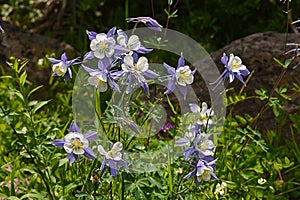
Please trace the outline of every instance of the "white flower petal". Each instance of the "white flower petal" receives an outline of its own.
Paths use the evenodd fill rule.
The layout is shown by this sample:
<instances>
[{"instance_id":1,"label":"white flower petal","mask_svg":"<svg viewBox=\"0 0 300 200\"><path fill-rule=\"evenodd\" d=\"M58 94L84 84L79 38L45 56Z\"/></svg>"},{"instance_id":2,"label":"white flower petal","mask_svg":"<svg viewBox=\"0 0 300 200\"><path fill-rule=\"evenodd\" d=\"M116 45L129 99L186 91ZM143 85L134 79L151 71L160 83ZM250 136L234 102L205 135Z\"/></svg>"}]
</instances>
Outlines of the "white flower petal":
<instances>
[{"instance_id":1,"label":"white flower petal","mask_svg":"<svg viewBox=\"0 0 300 200\"><path fill-rule=\"evenodd\" d=\"M116 142L113 146L111 150L112 151L117 152L122 151L123 145L121 142Z\"/></svg>"},{"instance_id":2,"label":"white flower petal","mask_svg":"<svg viewBox=\"0 0 300 200\"><path fill-rule=\"evenodd\" d=\"M149 67L148 60L146 57L140 57L138 60L137 65L136 63L138 70L138 71L143 72L147 71Z\"/></svg>"},{"instance_id":3,"label":"white flower petal","mask_svg":"<svg viewBox=\"0 0 300 200\"><path fill-rule=\"evenodd\" d=\"M94 76L90 77L88 79L89 84L94 86L98 84L98 79Z\"/></svg>"},{"instance_id":4,"label":"white flower petal","mask_svg":"<svg viewBox=\"0 0 300 200\"><path fill-rule=\"evenodd\" d=\"M98 49L97 44L98 43L96 39L93 39L90 44L90 48L92 51L96 51Z\"/></svg>"},{"instance_id":5,"label":"white flower petal","mask_svg":"<svg viewBox=\"0 0 300 200\"><path fill-rule=\"evenodd\" d=\"M94 56L100 59L102 59L106 56L105 55L103 51L95 50L94 52Z\"/></svg>"},{"instance_id":6,"label":"white flower petal","mask_svg":"<svg viewBox=\"0 0 300 200\"><path fill-rule=\"evenodd\" d=\"M102 155L106 156L107 153L104 149L102 145L98 145L98 152Z\"/></svg>"},{"instance_id":7,"label":"white flower petal","mask_svg":"<svg viewBox=\"0 0 300 200\"><path fill-rule=\"evenodd\" d=\"M196 112L200 112L200 108L197 104L191 103L193 104L189 104L191 112L194 112L192 113Z\"/></svg>"},{"instance_id":8,"label":"white flower petal","mask_svg":"<svg viewBox=\"0 0 300 200\"><path fill-rule=\"evenodd\" d=\"M114 155L114 156L113 160L118 161L122 159L122 153L120 152L116 152Z\"/></svg>"},{"instance_id":9,"label":"white flower petal","mask_svg":"<svg viewBox=\"0 0 300 200\"><path fill-rule=\"evenodd\" d=\"M74 138L78 138L80 140L84 139L84 136L80 133L75 132L71 132L67 134L64 139L68 142L70 143Z\"/></svg>"},{"instance_id":10,"label":"white flower petal","mask_svg":"<svg viewBox=\"0 0 300 200\"><path fill-rule=\"evenodd\" d=\"M85 151L81 148L75 149L77 148L73 149L73 153L77 155L81 155L84 154Z\"/></svg>"},{"instance_id":11,"label":"white flower petal","mask_svg":"<svg viewBox=\"0 0 300 200\"><path fill-rule=\"evenodd\" d=\"M89 141L85 138L83 138L80 140L82 144L82 148L87 148L89 145Z\"/></svg>"},{"instance_id":12,"label":"white flower petal","mask_svg":"<svg viewBox=\"0 0 300 200\"><path fill-rule=\"evenodd\" d=\"M105 53L106 57L111 57L114 53L114 48L112 47L107 48L105 49Z\"/></svg>"},{"instance_id":13,"label":"white flower petal","mask_svg":"<svg viewBox=\"0 0 300 200\"><path fill-rule=\"evenodd\" d=\"M128 65L131 69L133 66L133 57L129 55L126 55L124 58L124 64Z\"/></svg>"},{"instance_id":14,"label":"white flower petal","mask_svg":"<svg viewBox=\"0 0 300 200\"><path fill-rule=\"evenodd\" d=\"M121 35L120 34L117 38L117 43L122 46L126 46L125 36Z\"/></svg>"},{"instance_id":15,"label":"white flower petal","mask_svg":"<svg viewBox=\"0 0 300 200\"><path fill-rule=\"evenodd\" d=\"M139 49L141 45L140 40L139 42L139 37L136 35L132 35L129 39L127 45L128 48L130 48L128 49L134 51L135 49L135 51Z\"/></svg>"},{"instance_id":16,"label":"white flower petal","mask_svg":"<svg viewBox=\"0 0 300 200\"><path fill-rule=\"evenodd\" d=\"M99 33L101 34L97 34L96 37L96 41L98 42L102 41L107 40L107 35L104 33Z\"/></svg>"},{"instance_id":17,"label":"white flower petal","mask_svg":"<svg viewBox=\"0 0 300 200\"><path fill-rule=\"evenodd\" d=\"M63 146L66 152L68 153L72 153L73 151L73 149L70 143L64 143L64 146Z\"/></svg>"},{"instance_id":18,"label":"white flower petal","mask_svg":"<svg viewBox=\"0 0 300 200\"><path fill-rule=\"evenodd\" d=\"M115 43L115 39L112 37L110 37L106 39L107 41L107 45L111 48L113 48L113 46Z\"/></svg>"}]
</instances>

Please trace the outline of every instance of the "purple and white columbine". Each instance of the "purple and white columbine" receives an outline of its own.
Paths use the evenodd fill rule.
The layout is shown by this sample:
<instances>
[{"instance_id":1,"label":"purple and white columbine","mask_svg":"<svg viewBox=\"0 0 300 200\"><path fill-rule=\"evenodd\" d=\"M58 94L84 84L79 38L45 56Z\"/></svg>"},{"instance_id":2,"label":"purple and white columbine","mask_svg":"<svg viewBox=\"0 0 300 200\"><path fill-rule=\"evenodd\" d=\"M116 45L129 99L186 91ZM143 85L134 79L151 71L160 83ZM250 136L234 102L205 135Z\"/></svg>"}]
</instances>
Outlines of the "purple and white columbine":
<instances>
[{"instance_id":1,"label":"purple and white columbine","mask_svg":"<svg viewBox=\"0 0 300 200\"><path fill-rule=\"evenodd\" d=\"M122 30L121 29L117 30L117 32L118 36L117 37L117 44L119 45L115 45L115 55L118 57L122 57L120 56L133 51L137 53L145 54L150 52L153 50L151 49L146 49L141 43L138 36L136 35L132 35L128 38L127 34Z\"/></svg>"},{"instance_id":2,"label":"purple and white columbine","mask_svg":"<svg viewBox=\"0 0 300 200\"><path fill-rule=\"evenodd\" d=\"M53 76L59 76L63 77L65 82L66 82L70 79L68 78L72 78L72 72L70 66L71 68L71 65L79 64L75 61L78 61L78 58L72 59L73 60L68 60L66 53L63 53L60 60L53 58L48 58L48 60L52 63L54 63L53 67L52 65Z\"/></svg>"},{"instance_id":3,"label":"purple and white columbine","mask_svg":"<svg viewBox=\"0 0 300 200\"><path fill-rule=\"evenodd\" d=\"M113 144L112 148L110 151L106 152L103 147L102 145L98 145L98 150L100 154L104 156L104 159L100 168L100 170L102 170L104 169L106 165L110 167L110 172L113 177L117 177L118 171L118 166L122 166L126 169L128 168L128 164L122 158L122 154L121 152L123 148L123 146L121 142L115 142L117 143Z\"/></svg>"},{"instance_id":4,"label":"purple and white columbine","mask_svg":"<svg viewBox=\"0 0 300 200\"><path fill-rule=\"evenodd\" d=\"M178 87L180 91L184 98L185 100L187 93L187 85L189 85L193 83L194 79L194 75L196 71L196 69L192 71L190 69L188 65L185 65L185 61L182 52L181 55L179 59L178 60L178 65L176 71L175 68L165 63L163 63L163 65L171 76L171 78L169 82L166 87L167 87L167 91L166 89L165 94L169 94L173 92L176 86Z\"/></svg>"},{"instance_id":5,"label":"purple and white columbine","mask_svg":"<svg viewBox=\"0 0 300 200\"><path fill-rule=\"evenodd\" d=\"M154 19L150 17L138 17L134 18L127 18L126 21L129 22L133 22L137 23L141 22L145 24L148 27L152 29L157 31L161 31L162 25L161 25Z\"/></svg>"},{"instance_id":6,"label":"purple and white columbine","mask_svg":"<svg viewBox=\"0 0 300 200\"><path fill-rule=\"evenodd\" d=\"M128 83L128 85L126 89L126 93L130 93L130 92L132 88L135 83L134 81L135 81L145 94L149 95L149 91L148 84L144 76L144 75L150 78L156 78L158 75L149 69L149 65L148 60L147 58L143 56L139 58L138 58L136 54L131 54L133 55L127 55L123 58L123 62L121 66L123 71L123 76L126 76Z\"/></svg>"},{"instance_id":7,"label":"purple and white columbine","mask_svg":"<svg viewBox=\"0 0 300 200\"><path fill-rule=\"evenodd\" d=\"M218 179L216 175L212 172L214 172L215 164L216 160L212 160L211 162L211 157L209 156L201 160L199 160L196 164L192 165L194 166L194 170L193 170L183 178L187 178L186 179L193 177L195 178L195 182L197 187L202 183L200 182L212 180L216 180Z\"/></svg>"},{"instance_id":8,"label":"purple and white columbine","mask_svg":"<svg viewBox=\"0 0 300 200\"><path fill-rule=\"evenodd\" d=\"M189 104L191 112L193 113L196 121L194 121L202 126L202 130L204 131L212 125L213 123L212 119L211 119L214 114L214 110L213 112L212 108L208 108L207 104L204 102L202 102L202 104L201 108L196 104Z\"/></svg>"},{"instance_id":9,"label":"purple and white columbine","mask_svg":"<svg viewBox=\"0 0 300 200\"><path fill-rule=\"evenodd\" d=\"M183 152L185 161L189 158L194 158L192 157L200 158L213 155L213 151L215 147L213 141L209 138L211 138L211 134L209 134L201 132L201 125L197 124L193 125L190 125L189 128L184 137L177 140L175 142L177 146L189 146Z\"/></svg>"},{"instance_id":10,"label":"purple and white columbine","mask_svg":"<svg viewBox=\"0 0 300 200\"><path fill-rule=\"evenodd\" d=\"M228 59L228 56L224 53L221 59L221 61L224 65L225 69L218 79L214 82L210 84L216 84L214 88L212 89L215 89L219 84L223 82L227 82L225 88L227 87L228 83L230 83L234 81L235 77L245 85L246 85L244 81L243 80L243 76L247 76L250 73L246 66L242 64L242 59L237 56L233 56L235 55L231 53Z\"/></svg>"},{"instance_id":11,"label":"purple and white columbine","mask_svg":"<svg viewBox=\"0 0 300 200\"><path fill-rule=\"evenodd\" d=\"M70 132L66 135L65 135L64 139L57 139L52 142L53 145L60 148L64 148L64 149L67 153L70 164L70 165L76 160L77 160L79 155L83 155L88 158L92 159L96 158L93 151L92 150L89 146L89 141L90 141L96 137L97 133L94 131L89 132L85 134L84 135L80 133L80 129L74 121L72 121L72 122L69 129Z\"/></svg>"},{"instance_id":12,"label":"purple and white columbine","mask_svg":"<svg viewBox=\"0 0 300 200\"><path fill-rule=\"evenodd\" d=\"M118 78L119 78L119 76L120 72L116 71L114 72L110 71L111 67L115 64L112 60L113 59L109 58L106 57L98 61L98 68L96 69L92 69L88 67L85 66L84 63L82 65L83 69L88 72L90 76L88 79L89 84L92 85L97 88L100 92L104 92L109 88L113 90L120 91L119 87L115 81L114 80Z\"/></svg>"},{"instance_id":13,"label":"purple and white columbine","mask_svg":"<svg viewBox=\"0 0 300 200\"><path fill-rule=\"evenodd\" d=\"M113 28L109 30L107 34L103 33L96 34L98 33L91 31L87 31L87 34L90 40L91 40L90 47L92 51L88 52L85 57L86 58L91 59L95 57L99 59L103 59L105 57L111 57L114 55L114 51L115 41L114 36L116 29L114 26Z\"/></svg>"}]
</instances>

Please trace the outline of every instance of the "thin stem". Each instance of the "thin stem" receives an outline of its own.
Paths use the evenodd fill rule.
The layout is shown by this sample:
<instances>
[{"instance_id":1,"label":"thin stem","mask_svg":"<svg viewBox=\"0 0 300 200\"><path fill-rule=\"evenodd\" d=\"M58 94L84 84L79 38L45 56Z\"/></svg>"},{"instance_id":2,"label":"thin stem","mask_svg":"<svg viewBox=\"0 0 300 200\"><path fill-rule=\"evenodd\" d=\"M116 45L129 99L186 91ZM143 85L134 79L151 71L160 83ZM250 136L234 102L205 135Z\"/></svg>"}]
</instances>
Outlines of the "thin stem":
<instances>
[{"instance_id":1,"label":"thin stem","mask_svg":"<svg viewBox=\"0 0 300 200\"><path fill-rule=\"evenodd\" d=\"M113 200L112 186L112 182L110 180L110 190L111 188L110 193L110 199Z\"/></svg>"},{"instance_id":2,"label":"thin stem","mask_svg":"<svg viewBox=\"0 0 300 200\"><path fill-rule=\"evenodd\" d=\"M125 0L125 18L126 20L129 16L129 0ZM126 29L128 29L128 23L126 23Z\"/></svg>"},{"instance_id":3,"label":"thin stem","mask_svg":"<svg viewBox=\"0 0 300 200\"><path fill-rule=\"evenodd\" d=\"M245 83L240 90L238 94L241 95L245 88L248 83L252 77L254 73L254 69L253 71L251 71L250 75L248 77L245 82ZM229 114L229 116L231 116L233 111L236 104L235 102L231 107Z\"/></svg>"},{"instance_id":4,"label":"thin stem","mask_svg":"<svg viewBox=\"0 0 300 200\"><path fill-rule=\"evenodd\" d=\"M151 0L151 5L152 17L154 18L155 11L154 10L154 0Z\"/></svg>"},{"instance_id":5,"label":"thin stem","mask_svg":"<svg viewBox=\"0 0 300 200\"><path fill-rule=\"evenodd\" d=\"M168 16L165 27L164 36L163 38L165 39L167 33L167 29L168 29L171 16L171 14L170 16L171 12L173 13L177 6L179 2L179 0L177 0L175 4L172 9L172 11L171 10L171 6L172 5L168 4L167 13L168 11Z\"/></svg>"}]
</instances>

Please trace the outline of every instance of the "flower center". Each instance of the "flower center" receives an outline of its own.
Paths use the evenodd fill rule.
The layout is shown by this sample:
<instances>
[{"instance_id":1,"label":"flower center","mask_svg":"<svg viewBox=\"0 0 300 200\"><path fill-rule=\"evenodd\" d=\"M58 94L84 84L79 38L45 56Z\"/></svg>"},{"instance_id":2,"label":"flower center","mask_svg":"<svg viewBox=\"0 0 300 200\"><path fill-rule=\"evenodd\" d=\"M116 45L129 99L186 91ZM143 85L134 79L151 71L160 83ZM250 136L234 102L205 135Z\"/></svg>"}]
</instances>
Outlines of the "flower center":
<instances>
[{"instance_id":1,"label":"flower center","mask_svg":"<svg viewBox=\"0 0 300 200\"><path fill-rule=\"evenodd\" d=\"M55 74L56 72L57 76L65 76L63 75L67 72L66 71L67 66L62 62L59 63L54 65L53 68L55 70L53 70Z\"/></svg>"},{"instance_id":2,"label":"flower center","mask_svg":"<svg viewBox=\"0 0 300 200\"><path fill-rule=\"evenodd\" d=\"M177 78L182 79L184 79L182 80L188 79L189 75L190 75L189 70L185 69L187 70L180 70L179 77Z\"/></svg>"},{"instance_id":3,"label":"flower center","mask_svg":"<svg viewBox=\"0 0 300 200\"><path fill-rule=\"evenodd\" d=\"M203 150L207 148L206 142L204 141L202 142L197 145L198 147L198 149L202 149Z\"/></svg>"},{"instance_id":4,"label":"flower center","mask_svg":"<svg viewBox=\"0 0 300 200\"><path fill-rule=\"evenodd\" d=\"M106 157L108 159L113 159L115 157L115 153L117 152L115 152L111 150L112 151L108 151Z\"/></svg>"},{"instance_id":5,"label":"flower center","mask_svg":"<svg viewBox=\"0 0 300 200\"><path fill-rule=\"evenodd\" d=\"M83 147L82 143L79 139L75 138L74 139L71 143L71 145L74 150L78 150L82 148Z\"/></svg>"},{"instance_id":6,"label":"flower center","mask_svg":"<svg viewBox=\"0 0 300 200\"><path fill-rule=\"evenodd\" d=\"M233 69L234 68L238 68L240 64L240 62L236 61L235 60L232 64Z\"/></svg>"},{"instance_id":7,"label":"flower center","mask_svg":"<svg viewBox=\"0 0 300 200\"><path fill-rule=\"evenodd\" d=\"M201 176L202 179L207 181L208 180L209 180L211 172L209 171L211 170L204 170L203 174Z\"/></svg>"},{"instance_id":8,"label":"flower center","mask_svg":"<svg viewBox=\"0 0 300 200\"><path fill-rule=\"evenodd\" d=\"M107 43L106 45L106 41L101 41L97 43L97 46L101 52L102 49L102 51L108 48Z\"/></svg>"}]
</instances>

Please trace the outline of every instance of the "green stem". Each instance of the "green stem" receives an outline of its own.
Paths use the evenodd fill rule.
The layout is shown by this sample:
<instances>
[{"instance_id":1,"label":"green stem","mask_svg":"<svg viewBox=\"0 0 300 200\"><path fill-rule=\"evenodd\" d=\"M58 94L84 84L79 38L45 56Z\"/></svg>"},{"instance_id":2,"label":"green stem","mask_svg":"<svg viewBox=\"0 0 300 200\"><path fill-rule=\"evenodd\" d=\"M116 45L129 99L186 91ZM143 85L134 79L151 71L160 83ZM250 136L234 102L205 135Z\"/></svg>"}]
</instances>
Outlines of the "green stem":
<instances>
[{"instance_id":1,"label":"green stem","mask_svg":"<svg viewBox=\"0 0 300 200\"><path fill-rule=\"evenodd\" d=\"M129 16L129 0L125 0L125 18L126 20ZM128 31L128 23L126 23L126 28Z\"/></svg>"}]
</instances>

